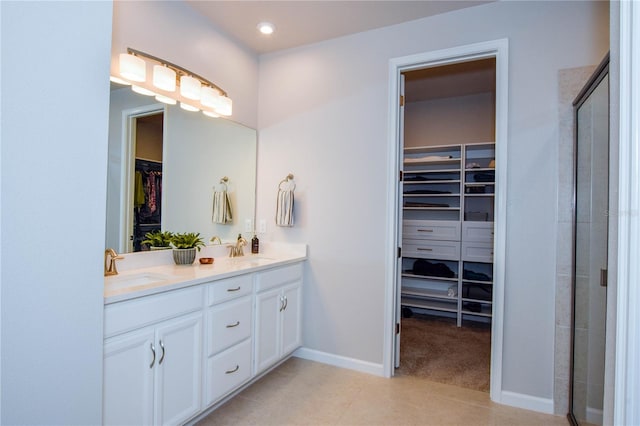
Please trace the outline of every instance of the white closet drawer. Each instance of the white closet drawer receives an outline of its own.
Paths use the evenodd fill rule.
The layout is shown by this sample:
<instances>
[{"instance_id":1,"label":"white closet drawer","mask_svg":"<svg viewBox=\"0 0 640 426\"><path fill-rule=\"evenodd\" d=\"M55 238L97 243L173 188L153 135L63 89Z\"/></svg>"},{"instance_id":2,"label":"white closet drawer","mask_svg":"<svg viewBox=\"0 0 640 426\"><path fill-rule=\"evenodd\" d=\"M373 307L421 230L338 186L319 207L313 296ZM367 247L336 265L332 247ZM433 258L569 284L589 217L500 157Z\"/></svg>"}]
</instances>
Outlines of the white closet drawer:
<instances>
[{"instance_id":1,"label":"white closet drawer","mask_svg":"<svg viewBox=\"0 0 640 426\"><path fill-rule=\"evenodd\" d=\"M235 300L212 308L207 312L208 348L208 355L212 355L233 345L249 337L251 333L252 313L252 297L248 296L241 299Z\"/></svg>"},{"instance_id":2,"label":"white closet drawer","mask_svg":"<svg viewBox=\"0 0 640 426\"><path fill-rule=\"evenodd\" d=\"M487 242L493 242L494 232L494 222L478 222L466 221L462 223L462 241Z\"/></svg>"},{"instance_id":3,"label":"white closet drawer","mask_svg":"<svg viewBox=\"0 0 640 426\"><path fill-rule=\"evenodd\" d=\"M251 339L249 339L207 360L206 373L205 406L210 405L222 397L248 380L251 376Z\"/></svg>"},{"instance_id":4,"label":"white closet drawer","mask_svg":"<svg viewBox=\"0 0 640 426\"><path fill-rule=\"evenodd\" d=\"M462 242L462 261L480 262L493 263L493 243L489 242Z\"/></svg>"},{"instance_id":5,"label":"white closet drawer","mask_svg":"<svg viewBox=\"0 0 640 426\"><path fill-rule=\"evenodd\" d=\"M461 231L460 222L456 221L415 220L403 220L403 239L424 239L437 240L456 241L460 240Z\"/></svg>"},{"instance_id":6,"label":"white closet drawer","mask_svg":"<svg viewBox=\"0 0 640 426\"><path fill-rule=\"evenodd\" d=\"M402 252L402 257L411 257L448 260L458 260L460 255L460 243L452 241L419 240L403 239Z\"/></svg>"},{"instance_id":7,"label":"white closet drawer","mask_svg":"<svg viewBox=\"0 0 640 426\"><path fill-rule=\"evenodd\" d=\"M218 281L213 283L208 286L208 305L212 305L246 295L251 293L253 289L253 274L247 274Z\"/></svg>"}]
</instances>

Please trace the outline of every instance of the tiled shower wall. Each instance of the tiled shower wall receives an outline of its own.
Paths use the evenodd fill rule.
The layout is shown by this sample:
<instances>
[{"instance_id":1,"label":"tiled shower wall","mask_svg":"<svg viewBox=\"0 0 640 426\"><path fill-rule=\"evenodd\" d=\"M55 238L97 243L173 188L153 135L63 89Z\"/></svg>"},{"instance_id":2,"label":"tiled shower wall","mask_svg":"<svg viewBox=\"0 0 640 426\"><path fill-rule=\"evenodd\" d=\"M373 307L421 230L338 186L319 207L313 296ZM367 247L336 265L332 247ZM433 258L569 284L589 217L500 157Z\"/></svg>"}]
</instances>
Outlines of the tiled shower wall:
<instances>
[{"instance_id":1,"label":"tiled shower wall","mask_svg":"<svg viewBox=\"0 0 640 426\"><path fill-rule=\"evenodd\" d=\"M568 411L569 402L568 398L570 377L571 319L571 287L573 240L572 222L574 213L573 202L574 180L573 169L574 147L574 113L572 103L595 69L595 66L582 67L560 70L558 79L559 83L559 126L558 161L557 239L556 246L557 259L556 270L555 327L554 384L554 410L556 415L565 415Z\"/></svg>"}]
</instances>

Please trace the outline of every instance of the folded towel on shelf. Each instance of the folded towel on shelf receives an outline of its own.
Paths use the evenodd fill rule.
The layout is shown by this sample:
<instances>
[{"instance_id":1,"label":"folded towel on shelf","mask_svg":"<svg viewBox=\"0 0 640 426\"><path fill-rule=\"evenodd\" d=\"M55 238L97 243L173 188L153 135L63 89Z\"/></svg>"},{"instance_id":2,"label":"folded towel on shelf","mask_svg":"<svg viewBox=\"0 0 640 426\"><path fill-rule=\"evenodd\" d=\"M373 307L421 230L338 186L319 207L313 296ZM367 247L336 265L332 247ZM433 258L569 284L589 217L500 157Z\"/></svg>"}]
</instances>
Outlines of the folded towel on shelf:
<instances>
[{"instance_id":1,"label":"folded towel on shelf","mask_svg":"<svg viewBox=\"0 0 640 426\"><path fill-rule=\"evenodd\" d=\"M231 205L226 189L219 191L214 191L213 198L213 207L212 220L214 223L225 224L231 223L233 219Z\"/></svg>"},{"instance_id":2,"label":"folded towel on shelf","mask_svg":"<svg viewBox=\"0 0 640 426\"><path fill-rule=\"evenodd\" d=\"M279 189L277 195L276 212L276 216L275 220L277 226L288 227L292 227L294 222L293 214L294 198L294 191L291 189Z\"/></svg>"}]
</instances>

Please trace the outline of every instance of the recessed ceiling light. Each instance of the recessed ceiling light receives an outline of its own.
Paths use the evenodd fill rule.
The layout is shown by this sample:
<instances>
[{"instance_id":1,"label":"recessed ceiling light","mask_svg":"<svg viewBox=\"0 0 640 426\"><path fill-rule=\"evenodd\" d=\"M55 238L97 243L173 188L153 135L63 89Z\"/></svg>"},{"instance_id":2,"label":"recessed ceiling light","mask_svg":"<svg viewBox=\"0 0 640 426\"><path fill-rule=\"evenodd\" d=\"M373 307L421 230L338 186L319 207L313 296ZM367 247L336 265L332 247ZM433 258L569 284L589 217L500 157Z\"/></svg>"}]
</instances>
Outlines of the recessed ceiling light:
<instances>
[{"instance_id":1,"label":"recessed ceiling light","mask_svg":"<svg viewBox=\"0 0 640 426\"><path fill-rule=\"evenodd\" d=\"M275 29L275 27L272 23L266 22L262 22L257 25L257 29L263 34L265 35L269 35L273 33Z\"/></svg>"}]
</instances>

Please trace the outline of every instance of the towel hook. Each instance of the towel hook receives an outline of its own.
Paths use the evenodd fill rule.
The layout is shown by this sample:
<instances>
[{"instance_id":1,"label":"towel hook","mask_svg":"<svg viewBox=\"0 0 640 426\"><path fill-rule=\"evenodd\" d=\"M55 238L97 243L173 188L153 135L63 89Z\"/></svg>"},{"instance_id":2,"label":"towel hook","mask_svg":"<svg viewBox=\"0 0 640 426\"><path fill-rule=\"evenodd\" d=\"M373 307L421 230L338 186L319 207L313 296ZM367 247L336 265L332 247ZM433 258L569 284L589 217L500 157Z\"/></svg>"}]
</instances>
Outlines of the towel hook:
<instances>
[{"instance_id":1,"label":"towel hook","mask_svg":"<svg viewBox=\"0 0 640 426\"><path fill-rule=\"evenodd\" d=\"M278 188L279 190L283 190L282 185L284 183L290 183L294 186L292 188L290 185L289 190L293 191L294 189L295 191L296 185L294 181L293 182L294 176L294 175L290 173L279 183Z\"/></svg>"}]
</instances>

